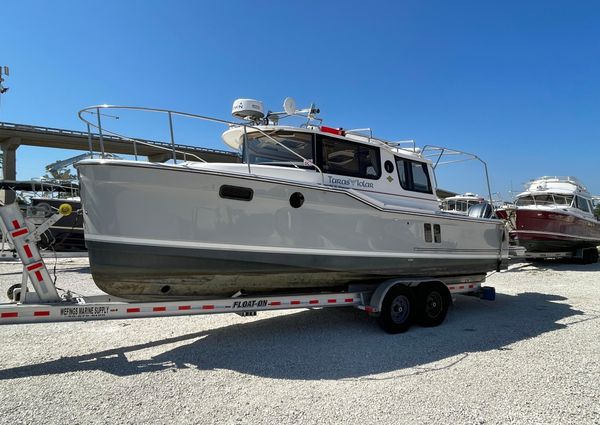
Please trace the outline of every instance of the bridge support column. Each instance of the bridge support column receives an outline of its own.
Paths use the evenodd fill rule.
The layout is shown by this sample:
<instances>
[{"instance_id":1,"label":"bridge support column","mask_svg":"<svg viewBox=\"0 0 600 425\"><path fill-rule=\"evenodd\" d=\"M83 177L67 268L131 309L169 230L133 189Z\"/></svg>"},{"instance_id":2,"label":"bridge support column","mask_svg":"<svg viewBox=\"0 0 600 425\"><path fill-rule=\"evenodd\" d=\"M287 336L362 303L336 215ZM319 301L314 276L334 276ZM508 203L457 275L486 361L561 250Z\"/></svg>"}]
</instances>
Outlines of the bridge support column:
<instances>
[{"instance_id":1,"label":"bridge support column","mask_svg":"<svg viewBox=\"0 0 600 425\"><path fill-rule=\"evenodd\" d=\"M13 137L1 142L0 145L3 155L2 162L3 180L16 180L16 151L22 142L20 138ZM6 204L14 203L16 199L16 194L14 191L6 190L0 190L0 199Z\"/></svg>"}]
</instances>

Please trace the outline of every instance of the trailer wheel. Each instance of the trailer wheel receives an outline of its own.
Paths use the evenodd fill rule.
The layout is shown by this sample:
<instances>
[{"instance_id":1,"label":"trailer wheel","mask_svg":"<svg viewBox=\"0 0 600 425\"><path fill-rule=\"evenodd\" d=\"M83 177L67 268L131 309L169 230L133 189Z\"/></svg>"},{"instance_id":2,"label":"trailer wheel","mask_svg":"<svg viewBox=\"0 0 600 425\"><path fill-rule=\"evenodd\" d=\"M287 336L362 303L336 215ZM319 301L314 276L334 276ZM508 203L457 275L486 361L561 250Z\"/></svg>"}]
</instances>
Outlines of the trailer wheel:
<instances>
[{"instance_id":1,"label":"trailer wheel","mask_svg":"<svg viewBox=\"0 0 600 425\"><path fill-rule=\"evenodd\" d=\"M425 327L434 327L439 325L445 320L451 300L448 290L444 285L437 283L420 284L417 290L416 319L418 324Z\"/></svg>"},{"instance_id":2,"label":"trailer wheel","mask_svg":"<svg viewBox=\"0 0 600 425\"><path fill-rule=\"evenodd\" d=\"M583 249L582 257L579 262L582 264L592 264L598 262L599 256L599 254L597 248L586 248L588 249Z\"/></svg>"},{"instance_id":3,"label":"trailer wheel","mask_svg":"<svg viewBox=\"0 0 600 425\"><path fill-rule=\"evenodd\" d=\"M14 284L10 286L7 291L7 297L12 301L19 301L19 299L13 299L15 289L20 288L21 286L21 284ZM21 296L17 297L20 298L20 297Z\"/></svg>"},{"instance_id":4,"label":"trailer wheel","mask_svg":"<svg viewBox=\"0 0 600 425\"><path fill-rule=\"evenodd\" d=\"M382 329L391 334L403 333L409 329L412 323L414 299L414 295L411 289L401 285L396 285L389 290L382 303L382 309L378 321Z\"/></svg>"}]
</instances>

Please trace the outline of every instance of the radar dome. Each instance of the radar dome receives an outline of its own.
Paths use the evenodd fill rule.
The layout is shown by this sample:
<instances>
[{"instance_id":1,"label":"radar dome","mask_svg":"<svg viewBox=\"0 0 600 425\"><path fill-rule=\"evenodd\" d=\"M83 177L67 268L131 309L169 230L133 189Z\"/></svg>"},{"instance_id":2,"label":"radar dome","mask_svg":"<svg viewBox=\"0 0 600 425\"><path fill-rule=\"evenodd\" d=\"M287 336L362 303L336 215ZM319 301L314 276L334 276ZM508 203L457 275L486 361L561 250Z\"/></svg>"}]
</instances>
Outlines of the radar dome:
<instances>
[{"instance_id":1,"label":"radar dome","mask_svg":"<svg viewBox=\"0 0 600 425\"><path fill-rule=\"evenodd\" d=\"M253 121L258 121L264 118L264 107L262 102L257 100L251 99L237 99L233 102L232 111L232 115L237 118L244 120Z\"/></svg>"}]
</instances>

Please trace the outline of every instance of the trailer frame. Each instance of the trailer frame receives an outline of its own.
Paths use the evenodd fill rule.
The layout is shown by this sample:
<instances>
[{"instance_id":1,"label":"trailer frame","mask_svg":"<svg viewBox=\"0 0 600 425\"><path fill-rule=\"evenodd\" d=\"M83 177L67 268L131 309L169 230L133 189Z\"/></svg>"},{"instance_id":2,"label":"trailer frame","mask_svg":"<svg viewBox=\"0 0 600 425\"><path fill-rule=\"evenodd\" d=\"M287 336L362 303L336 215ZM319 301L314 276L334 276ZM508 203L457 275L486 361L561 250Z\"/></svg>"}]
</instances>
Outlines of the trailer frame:
<instances>
[{"instance_id":1,"label":"trailer frame","mask_svg":"<svg viewBox=\"0 0 600 425\"><path fill-rule=\"evenodd\" d=\"M509 258L512 260L543 260L547 259L564 260L571 259L582 264L589 264L598 262L598 248L593 247L581 248L572 251L540 252L534 252L528 251L522 246L512 245L514 246L509 246Z\"/></svg>"}]
</instances>

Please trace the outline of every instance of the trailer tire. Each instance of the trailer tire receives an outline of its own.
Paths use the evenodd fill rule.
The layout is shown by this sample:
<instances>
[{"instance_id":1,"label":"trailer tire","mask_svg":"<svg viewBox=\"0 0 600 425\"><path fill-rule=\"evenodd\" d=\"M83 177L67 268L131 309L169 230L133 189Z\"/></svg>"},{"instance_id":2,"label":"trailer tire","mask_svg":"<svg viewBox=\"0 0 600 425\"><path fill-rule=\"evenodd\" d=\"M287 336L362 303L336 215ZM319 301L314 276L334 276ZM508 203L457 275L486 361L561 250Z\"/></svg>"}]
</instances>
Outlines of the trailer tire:
<instances>
[{"instance_id":1,"label":"trailer tire","mask_svg":"<svg viewBox=\"0 0 600 425\"><path fill-rule=\"evenodd\" d=\"M414 303L414 294L411 289L402 285L397 285L389 289L383 300L381 312L378 318L379 324L383 330L391 334L403 333L409 329L412 324Z\"/></svg>"},{"instance_id":2,"label":"trailer tire","mask_svg":"<svg viewBox=\"0 0 600 425\"><path fill-rule=\"evenodd\" d=\"M15 289L17 289L21 287L21 284L14 284L10 286L7 291L7 297L12 301L19 301L20 296L17 297L17 299L13 299Z\"/></svg>"},{"instance_id":3,"label":"trailer tire","mask_svg":"<svg viewBox=\"0 0 600 425\"><path fill-rule=\"evenodd\" d=\"M583 250L582 257L580 261L578 261L582 264L590 264L597 263L599 258L599 256L597 248L588 248Z\"/></svg>"},{"instance_id":4,"label":"trailer tire","mask_svg":"<svg viewBox=\"0 0 600 425\"><path fill-rule=\"evenodd\" d=\"M441 283L434 282L421 284L417 289L417 299L415 308L416 312L416 320L419 325L425 327L434 327L440 325L445 320L451 300L448 289Z\"/></svg>"}]
</instances>

